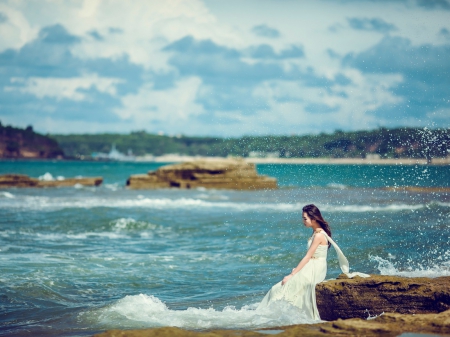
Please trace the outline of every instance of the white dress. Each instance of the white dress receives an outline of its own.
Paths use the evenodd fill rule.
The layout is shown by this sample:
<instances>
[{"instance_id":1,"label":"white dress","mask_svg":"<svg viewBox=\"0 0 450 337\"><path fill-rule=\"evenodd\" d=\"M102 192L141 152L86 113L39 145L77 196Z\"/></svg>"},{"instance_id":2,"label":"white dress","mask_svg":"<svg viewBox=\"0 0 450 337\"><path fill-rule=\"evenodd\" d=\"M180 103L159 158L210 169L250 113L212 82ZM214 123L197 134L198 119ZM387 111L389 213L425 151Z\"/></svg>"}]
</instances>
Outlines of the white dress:
<instances>
[{"instance_id":1,"label":"white dress","mask_svg":"<svg viewBox=\"0 0 450 337\"><path fill-rule=\"evenodd\" d=\"M256 310L267 307L272 301L283 300L288 302L297 307L309 318L316 320L320 320L320 316L317 308L316 301L315 288L316 284L325 280L327 268L327 259L328 245L319 245L311 258L308 262L301 270L291 277L289 281L284 286L280 282L274 285L271 289L265 296ZM330 242L336 250L342 272L346 274L350 278L355 276L368 277L371 275L360 273L349 273L349 267L347 259L334 241L322 230L320 233L324 235L328 242ZM308 249L312 243L313 237L318 234L316 232L308 241Z\"/></svg>"}]
</instances>

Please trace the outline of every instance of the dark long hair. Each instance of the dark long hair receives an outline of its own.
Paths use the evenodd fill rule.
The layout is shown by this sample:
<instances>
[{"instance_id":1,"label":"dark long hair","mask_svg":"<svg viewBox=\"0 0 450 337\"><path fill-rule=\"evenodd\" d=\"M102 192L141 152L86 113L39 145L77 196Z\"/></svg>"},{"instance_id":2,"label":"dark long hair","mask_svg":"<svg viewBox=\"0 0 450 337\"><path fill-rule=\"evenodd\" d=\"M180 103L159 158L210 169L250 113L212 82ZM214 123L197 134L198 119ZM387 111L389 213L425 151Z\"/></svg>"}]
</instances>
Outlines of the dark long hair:
<instances>
[{"instance_id":1,"label":"dark long hair","mask_svg":"<svg viewBox=\"0 0 450 337\"><path fill-rule=\"evenodd\" d=\"M320 210L313 204L309 204L309 205L304 206L302 210L303 212L308 214L309 218L312 220L316 220L324 231L328 234L329 238L330 237L332 236L331 229L327 221L325 221L321 214ZM330 247L331 243L328 243L329 247Z\"/></svg>"}]
</instances>

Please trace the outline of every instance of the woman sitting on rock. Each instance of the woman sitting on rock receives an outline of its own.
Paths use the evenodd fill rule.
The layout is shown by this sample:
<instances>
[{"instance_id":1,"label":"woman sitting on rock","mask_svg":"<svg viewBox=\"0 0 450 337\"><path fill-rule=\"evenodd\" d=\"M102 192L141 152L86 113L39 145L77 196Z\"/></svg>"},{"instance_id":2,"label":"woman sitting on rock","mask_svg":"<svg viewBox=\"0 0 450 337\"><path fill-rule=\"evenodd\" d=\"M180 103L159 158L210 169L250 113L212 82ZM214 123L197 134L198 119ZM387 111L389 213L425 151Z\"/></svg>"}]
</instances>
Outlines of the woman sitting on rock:
<instances>
[{"instance_id":1,"label":"woman sitting on rock","mask_svg":"<svg viewBox=\"0 0 450 337\"><path fill-rule=\"evenodd\" d=\"M283 280L273 286L258 306L257 310L269 306L273 301L284 300L299 308L308 318L320 320L320 316L316 304L315 285L321 282L325 279L327 268L327 261L326 261L328 249L331 243L337 252L340 265L342 272L351 278L357 275L363 277L369 277L369 275L360 273L349 273L349 266L348 261L334 241L331 238L331 230L329 225L323 218L319 209L315 205L311 204L303 207L302 212L303 224L307 227L312 228L313 232L308 241L308 249L306 255L292 271L289 275L285 276Z\"/></svg>"}]
</instances>

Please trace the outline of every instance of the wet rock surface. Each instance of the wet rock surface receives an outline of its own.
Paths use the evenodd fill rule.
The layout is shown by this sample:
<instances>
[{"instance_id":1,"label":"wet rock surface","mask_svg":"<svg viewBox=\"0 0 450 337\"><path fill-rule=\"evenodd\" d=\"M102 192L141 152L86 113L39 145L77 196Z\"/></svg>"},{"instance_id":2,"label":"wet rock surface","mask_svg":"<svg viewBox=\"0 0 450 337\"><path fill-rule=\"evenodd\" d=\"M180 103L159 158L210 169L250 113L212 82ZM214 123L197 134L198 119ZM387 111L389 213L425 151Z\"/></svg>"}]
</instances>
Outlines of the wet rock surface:
<instances>
[{"instance_id":1,"label":"wet rock surface","mask_svg":"<svg viewBox=\"0 0 450 337\"><path fill-rule=\"evenodd\" d=\"M408 278L393 276L372 275L368 278L356 277L350 280L343 274L336 280L332 280L320 283L316 287L317 305L321 318L328 321L337 319L356 318L366 318L370 315L378 315L384 312L394 312L404 314L415 314L438 313L450 309L450 277L426 278Z\"/></svg>"},{"instance_id":2,"label":"wet rock surface","mask_svg":"<svg viewBox=\"0 0 450 337\"><path fill-rule=\"evenodd\" d=\"M221 160L201 160L171 165L164 166L155 171L151 171L146 174L132 175L127 182L127 186L132 189L145 189L168 188L172 187L185 189L201 187L219 189L247 190L268 189L277 189L277 180L274 178L258 175L254 164L248 163L243 160L233 159L223 159Z\"/></svg>"},{"instance_id":3,"label":"wet rock surface","mask_svg":"<svg viewBox=\"0 0 450 337\"><path fill-rule=\"evenodd\" d=\"M64 179L60 180L41 180L24 175L18 174L9 174L5 175L0 175L0 188L7 188L20 187L18 188L34 187L38 188L43 187L67 187L74 186L78 184L84 186L96 186L100 185L103 181L103 177L91 177L69 178Z\"/></svg>"}]
</instances>

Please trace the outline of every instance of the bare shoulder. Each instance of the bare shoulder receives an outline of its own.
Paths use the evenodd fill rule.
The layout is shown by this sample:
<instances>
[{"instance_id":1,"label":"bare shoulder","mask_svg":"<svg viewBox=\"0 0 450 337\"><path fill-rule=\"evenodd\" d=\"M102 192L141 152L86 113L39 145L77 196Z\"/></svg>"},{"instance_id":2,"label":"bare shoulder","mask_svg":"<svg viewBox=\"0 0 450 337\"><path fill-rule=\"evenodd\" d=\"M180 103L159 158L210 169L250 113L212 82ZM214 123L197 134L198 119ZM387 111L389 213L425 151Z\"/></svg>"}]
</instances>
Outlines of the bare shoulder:
<instances>
[{"instance_id":1,"label":"bare shoulder","mask_svg":"<svg viewBox=\"0 0 450 337\"><path fill-rule=\"evenodd\" d=\"M328 240L327 240L323 230L319 230L321 231L316 231L315 235L314 236L314 241L319 243L320 244L326 245L328 244Z\"/></svg>"}]
</instances>

